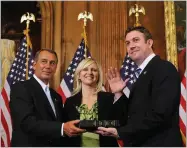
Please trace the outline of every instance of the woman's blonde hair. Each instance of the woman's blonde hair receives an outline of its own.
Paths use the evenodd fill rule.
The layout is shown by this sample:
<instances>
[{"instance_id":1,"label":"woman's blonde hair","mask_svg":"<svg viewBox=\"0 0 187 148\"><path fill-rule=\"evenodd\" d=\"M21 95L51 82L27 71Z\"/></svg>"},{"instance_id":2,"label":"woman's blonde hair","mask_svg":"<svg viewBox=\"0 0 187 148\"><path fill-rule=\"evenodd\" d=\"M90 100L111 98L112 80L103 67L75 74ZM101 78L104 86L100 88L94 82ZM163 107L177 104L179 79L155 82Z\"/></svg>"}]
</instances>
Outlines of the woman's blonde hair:
<instances>
[{"instance_id":1,"label":"woman's blonde hair","mask_svg":"<svg viewBox=\"0 0 187 148\"><path fill-rule=\"evenodd\" d=\"M82 70L90 65L94 63L97 65L98 71L99 76L97 84L96 90L95 94L96 93L102 90L103 79L103 75L102 70L100 64L94 60L90 58L85 58L85 59L81 61L76 69L75 73L74 82L74 86L75 86L73 91L72 94L73 95L74 95L80 92L82 88L81 81L79 79L79 75L81 71Z\"/></svg>"}]
</instances>

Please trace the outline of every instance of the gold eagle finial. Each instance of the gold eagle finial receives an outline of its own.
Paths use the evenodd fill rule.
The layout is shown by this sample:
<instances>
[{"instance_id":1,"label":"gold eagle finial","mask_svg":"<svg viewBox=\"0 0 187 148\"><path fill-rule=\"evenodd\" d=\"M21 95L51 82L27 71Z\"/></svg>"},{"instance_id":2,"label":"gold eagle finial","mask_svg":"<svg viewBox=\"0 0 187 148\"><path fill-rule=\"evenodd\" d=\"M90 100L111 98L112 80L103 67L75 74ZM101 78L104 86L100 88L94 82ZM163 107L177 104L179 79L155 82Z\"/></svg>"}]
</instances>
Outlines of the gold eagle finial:
<instances>
[{"instance_id":1,"label":"gold eagle finial","mask_svg":"<svg viewBox=\"0 0 187 148\"><path fill-rule=\"evenodd\" d=\"M129 12L129 16L132 16L130 15L135 14L135 20L136 18L134 26L141 26L139 19L139 14L141 13L145 15L145 10L143 6L139 6L138 4L135 4L135 7L133 6L130 7Z\"/></svg>"},{"instance_id":2,"label":"gold eagle finial","mask_svg":"<svg viewBox=\"0 0 187 148\"><path fill-rule=\"evenodd\" d=\"M20 23L21 21L21 23L26 20L27 27L25 28L29 29L29 25L31 20L35 22L35 16L31 13L27 12L27 15L25 14L22 15Z\"/></svg>"},{"instance_id":3,"label":"gold eagle finial","mask_svg":"<svg viewBox=\"0 0 187 148\"><path fill-rule=\"evenodd\" d=\"M87 20L87 19L91 19L89 20L93 21L93 16L89 11L88 14L86 10L83 14L83 12L78 15L78 20L83 19L84 21L84 26L86 26Z\"/></svg>"}]
</instances>

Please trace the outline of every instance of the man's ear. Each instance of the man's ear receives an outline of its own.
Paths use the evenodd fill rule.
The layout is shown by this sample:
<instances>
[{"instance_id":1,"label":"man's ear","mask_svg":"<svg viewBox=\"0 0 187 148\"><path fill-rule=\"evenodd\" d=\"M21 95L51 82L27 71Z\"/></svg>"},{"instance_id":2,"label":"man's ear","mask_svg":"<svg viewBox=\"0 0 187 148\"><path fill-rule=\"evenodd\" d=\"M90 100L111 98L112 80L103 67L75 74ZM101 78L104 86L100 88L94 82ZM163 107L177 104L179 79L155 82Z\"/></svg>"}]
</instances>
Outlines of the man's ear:
<instances>
[{"instance_id":1,"label":"man's ear","mask_svg":"<svg viewBox=\"0 0 187 148\"><path fill-rule=\"evenodd\" d=\"M33 68L35 71L36 67L36 61L34 61L33 64Z\"/></svg>"},{"instance_id":2,"label":"man's ear","mask_svg":"<svg viewBox=\"0 0 187 148\"><path fill-rule=\"evenodd\" d=\"M147 43L149 46L149 48L152 48L153 44L153 40L152 39L148 39L147 42Z\"/></svg>"}]
</instances>

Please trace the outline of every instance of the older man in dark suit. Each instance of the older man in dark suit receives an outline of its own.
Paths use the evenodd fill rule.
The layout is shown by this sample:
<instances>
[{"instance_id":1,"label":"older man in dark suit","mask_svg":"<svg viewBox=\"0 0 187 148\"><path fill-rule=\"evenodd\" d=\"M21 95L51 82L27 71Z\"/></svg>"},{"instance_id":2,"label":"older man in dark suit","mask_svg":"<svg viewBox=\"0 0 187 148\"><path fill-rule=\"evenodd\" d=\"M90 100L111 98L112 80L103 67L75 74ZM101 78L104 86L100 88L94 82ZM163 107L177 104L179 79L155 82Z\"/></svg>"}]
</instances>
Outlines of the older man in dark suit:
<instances>
[{"instance_id":1,"label":"older man in dark suit","mask_svg":"<svg viewBox=\"0 0 187 148\"><path fill-rule=\"evenodd\" d=\"M113 136L120 139L124 140L124 146L147 146L151 147L156 146L161 147L174 146L178 147L182 146L182 141L179 126L179 114L180 92L180 80L179 75L174 65L167 61L160 59L160 57L154 54L152 47L154 42L150 33L146 28L142 27L134 27L127 30L125 36L125 41L127 49L128 54L134 61L138 66L138 68L135 74L136 74L137 79L132 88L128 101L128 120L126 125L117 129L113 128L108 128L98 127L98 133L108 136ZM112 92L119 93L118 98L120 95L120 93L125 86L125 84L121 78L119 73L116 69L110 68L108 75L108 79ZM124 99L128 99L121 93L121 94Z\"/></svg>"},{"instance_id":2,"label":"older man in dark suit","mask_svg":"<svg viewBox=\"0 0 187 148\"><path fill-rule=\"evenodd\" d=\"M31 147L36 146L38 147L43 146L47 147L54 146L52 147L61 146L66 146L65 136L75 136L85 131L74 126L76 124L80 121L78 120L63 123L65 117L63 114L63 106L61 98L58 93L56 93L53 89L49 88L49 82L56 70L58 60L57 55L53 50L47 49L42 49L36 53L34 64L33 66L35 71L34 76L30 80L19 82L12 86L11 90L10 99L10 108L13 126L13 129L11 142L11 146L18 146Z\"/></svg>"}]
</instances>

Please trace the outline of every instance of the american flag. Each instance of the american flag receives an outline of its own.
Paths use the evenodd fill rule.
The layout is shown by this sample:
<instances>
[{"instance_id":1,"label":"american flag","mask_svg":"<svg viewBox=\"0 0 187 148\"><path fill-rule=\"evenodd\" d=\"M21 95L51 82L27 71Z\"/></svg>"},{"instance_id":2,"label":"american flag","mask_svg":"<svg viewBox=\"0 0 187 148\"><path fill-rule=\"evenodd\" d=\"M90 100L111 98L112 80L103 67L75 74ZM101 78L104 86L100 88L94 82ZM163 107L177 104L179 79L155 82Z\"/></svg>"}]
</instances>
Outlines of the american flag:
<instances>
[{"instance_id":1,"label":"american flag","mask_svg":"<svg viewBox=\"0 0 187 148\"><path fill-rule=\"evenodd\" d=\"M125 87L123 91L124 93L127 97L128 99L129 97L130 91L133 83L136 81L135 74L134 74L136 69L139 67L135 64L135 63L129 56L128 54L127 54L124 59L123 63L121 67L120 72L122 79L124 80L128 78L129 78L129 81L127 83L127 87Z\"/></svg>"},{"instance_id":2,"label":"american flag","mask_svg":"<svg viewBox=\"0 0 187 148\"><path fill-rule=\"evenodd\" d=\"M10 93L11 85L19 81L23 81L26 80L26 60L27 48L26 37L24 37L21 42L20 45L20 47L17 53L9 72L3 88L1 92L0 104L1 116L0 130L1 138L1 147L10 147L10 142L12 135L12 124L9 106L10 97ZM29 58L28 65L28 78L30 78L33 74L34 73L32 65L33 61L32 53L30 52L33 50L29 49L28 58Z\"/></svg>"},{"instance_id":3,"label":"american flag","mask_svg":"<svg viewBox=\"0 0 187 148\"><path fill-rule=\"evenodd\" d=\"M186 81L187 71L185 71L183 78L181 82L181 96L179 109L179 113L180 117L179 122L181 132L184 145L185 147L186 145L186 90L187 92L186 85Z\"/></svg>"},{"instance_id":4,"label":"american flag","mask_svg":"<svg viewBox=\"0 0 187 148\"><path fill-rule=\"evenodd\" d=\"M84 39L82 39L82 40L76 51L72 60L70 63L69 67L68 65L67 71L66 71L62 80L60 86L58 90L58 92L61 96L63 100L64 103L66 99L66 98L70 97L73 90L74 74L77 67L80 62L84 59L85 59L85 50L84 52L85 44ZM89 51L87 48L87 57L90 58L91 58L91 56Z\"/></svg>"}]
</instances>

